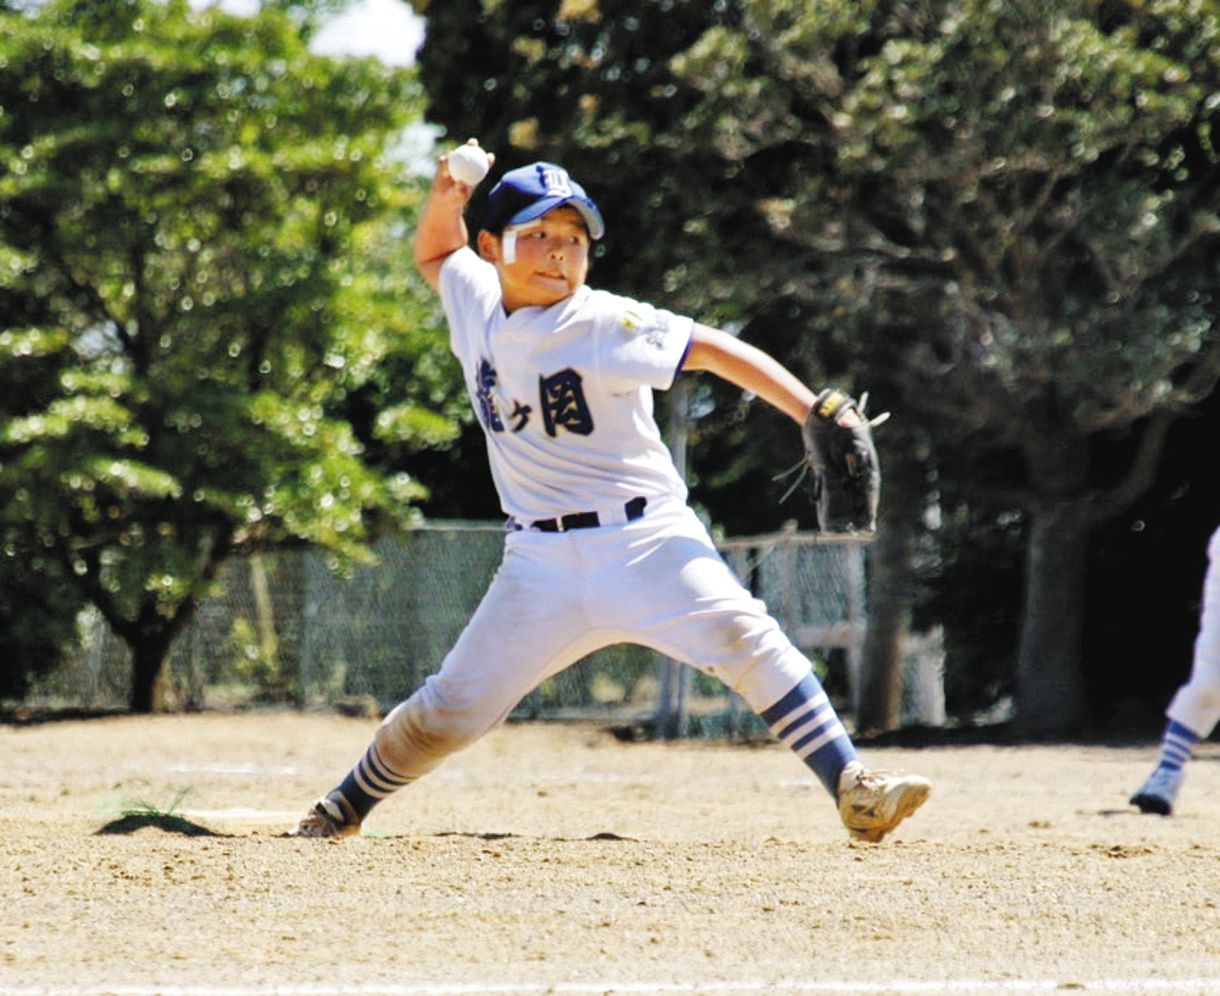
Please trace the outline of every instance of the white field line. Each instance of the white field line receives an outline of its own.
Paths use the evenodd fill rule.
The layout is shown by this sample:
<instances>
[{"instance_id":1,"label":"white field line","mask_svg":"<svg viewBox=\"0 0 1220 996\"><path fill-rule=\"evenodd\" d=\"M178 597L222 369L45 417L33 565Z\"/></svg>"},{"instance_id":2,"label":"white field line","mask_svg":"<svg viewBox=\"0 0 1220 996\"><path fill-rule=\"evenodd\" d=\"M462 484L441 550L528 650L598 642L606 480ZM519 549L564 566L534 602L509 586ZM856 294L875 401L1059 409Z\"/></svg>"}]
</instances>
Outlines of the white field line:
<instances>
[{"instance_id":1,"label":"white field line","mask_svg":"<svg viewBox=\"0 0 1220 996\"><path fill-rule=\"evenodd\" d=\"M183 761L172 764L165 770L175 774L220 774L253 776L266 775L294 776L301 773L298 767L290 765L271 765L252 762L191 762Z\"/></svg>"},{"instance_id":2,"label":"white field line","mask_svg":"<svg viewBox=\"0 0 1220 996\"><path fill-rule=\"evenodd\" d=\"M1075 991L1172 994L1211 994L1220 990L1220 977L1190 979L1164 979L1138 978L995 980L957 979L938 981L900 981L869 983L823 980L749 980L696 983L635 982L612 980L562 983L478 984L384 984L326 986L308 985L276 985L256 987L226 987L142 985L93 985L78 987L22 987L3 991L14 996L256 996L434 996L494 996L498 994L589 994L596 996L623 994L666 994L744 993L801 994L858 994L987 993L1019 994L1063 991L1065 987Z\"/></svg>"}]
</instances>

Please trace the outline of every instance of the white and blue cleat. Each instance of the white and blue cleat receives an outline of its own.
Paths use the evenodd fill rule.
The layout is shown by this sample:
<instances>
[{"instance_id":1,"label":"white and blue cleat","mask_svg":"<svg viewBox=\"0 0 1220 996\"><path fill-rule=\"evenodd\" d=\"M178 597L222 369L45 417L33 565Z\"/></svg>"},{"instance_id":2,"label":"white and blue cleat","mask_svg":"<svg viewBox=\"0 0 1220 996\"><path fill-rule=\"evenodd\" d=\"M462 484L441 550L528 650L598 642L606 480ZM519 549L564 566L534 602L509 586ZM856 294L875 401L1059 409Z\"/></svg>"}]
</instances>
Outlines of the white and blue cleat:
<instances>
[{"instance_id":1,"label":"white and blue cleat","mask_svg":"<svg viewBox=\"0 0 1220 996\"><path fill-rule=\"evenodd\" d=\"M1179 769L1175 770L1158 766L1134 795L1130 798L1130 803L1139 808L1142 813L1151 813L1167 816L1171 814L1176 797L1183 780L1183 771Z\"/></svg>"}]
</instances>

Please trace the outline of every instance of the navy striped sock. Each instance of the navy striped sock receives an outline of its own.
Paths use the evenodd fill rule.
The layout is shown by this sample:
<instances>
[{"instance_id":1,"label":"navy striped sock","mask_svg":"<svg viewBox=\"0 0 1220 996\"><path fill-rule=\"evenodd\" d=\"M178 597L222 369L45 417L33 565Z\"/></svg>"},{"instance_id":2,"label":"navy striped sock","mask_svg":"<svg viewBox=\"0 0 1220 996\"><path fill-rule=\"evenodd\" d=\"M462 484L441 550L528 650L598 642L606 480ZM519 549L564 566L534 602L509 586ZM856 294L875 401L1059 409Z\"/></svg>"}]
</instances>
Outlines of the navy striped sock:
<instances>
[{"instance_id":1,"label":"navy striped sock","mask_svg":"<svg viewBox=\"0 0 1220 996\"><path fill-rule=\"evenodd\" d=\"M837 796L839 775L847 764L857 759L856 751L817 677L811 673L777 702L759 714L777 738L795 752L818 777L833 797Z\"/></svg>"},{"instance_id":2,"label":"navy striped sock","mask_svg":"<svg viewBox=\"0 0 1220 996\"><path fill-rule=\"evenodd\" d=\"M1166 728L1162 741L1158 766L1173 771L1180 771L1190 758L1193 748L1201 739L1199 735L1177 721L1170 720Z\"/></svg>"},{"instance_id":3,"label":"navy striped sock","mask_svg":"<svg viewBox=\"0 0 1220 996\"><path fill-rule=\"evenodd\" d=\"M374 741L359 761L339 785L337 790L341 793L362 821L377 803L415 779L395 774L383 760Z\"/></svg>"}]
</instances>

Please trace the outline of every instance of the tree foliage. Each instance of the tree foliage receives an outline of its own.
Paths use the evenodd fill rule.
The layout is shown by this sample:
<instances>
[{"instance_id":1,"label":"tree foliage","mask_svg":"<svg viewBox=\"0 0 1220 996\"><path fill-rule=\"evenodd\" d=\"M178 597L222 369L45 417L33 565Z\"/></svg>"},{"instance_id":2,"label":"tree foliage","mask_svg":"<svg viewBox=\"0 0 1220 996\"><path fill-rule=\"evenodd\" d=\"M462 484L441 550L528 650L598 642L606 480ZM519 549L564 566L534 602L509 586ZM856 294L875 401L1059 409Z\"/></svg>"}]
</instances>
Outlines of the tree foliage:
<instances>
[{"instance_id":1,"label":"tree foliage","mask_svg":"<svg viewBox=\"0 0 1220 996\"><path fill-rule=\"evenodd\" d=\"M478 134L507 167L540 155L564 160L606 204L611 236L594 276L715 322L736 315L748 337L812 375L852 380L923 429L942 476L986 466L994 489L982 500L966 476L940 491L973 507L945 509L946 520L986 528L986 510L999 536L1020 533L1026 548L1017 670L1018 701L1031 732L1061 730L1081 719L1080 626L1088 532L1149 489L1172 421L1213 390L1220 367L1216 287L1220 285L1220 152L1220 6L1213 0L1018 0L922 0L916 3L769 0L485 3L429 4L429 30L420 62L433 116L458 140ZM737 456L717 473L723 486L778 465L770 431L743 453L748 427L730 416L723 434ZM1128 460L1096 462L1094 452L1126 441ZM731 413L734 401L709 395L707 409Z\"/></svg>"},{"instance_id":2,"label":"tree foliage","mask_svg":"<svg viewBox=\"0 0 1220 996\"><path fill-rule=\"evenodd\" d=\"M819 246L828 267L820 295L837 305L824 334L851 332L850 349L870 367L900 371L894 383L906 408L937 426L944 471L964 465L954 450L986 448L1006 471L997 505L1024 513L1027 545L1016 685L1020 723L1030 732L1058 732L1081 720L1083 702L1080 663L1085 558L1089 530L1140 497L1153 483L1167 429L1181 411L1213 390L1220 363L1216 297L1220 165L1213 139L1220 85L1220 11L1215 4L1167 3L1148 6L1049 2L1015 4L932 4L903 9L863 8L872 19L865 47L856 33L848 45L824 6L815 17L785 25L815 49L838 54L826 68L826 85L806 93L824 113L821 165L783 211L800 245ZM1092 454L1119 435L1134 438L1128 463L1101 471ZM767 11L754 36L770 39L785 21L778 5L761 5ZM764 45L748 50L787 75L782 58Z\"/></svg>"},{"instance_id":3,"label":"tree foliage","mask_svg":"<svg viewBox=\"0 0 1220 996\"><path fill-rule=\"evenodd\" d=\"M133 707L147 710L169 643L189 620L227 555L287 543L315 543L346 559L362 557L374 530L399 518L424 492L406 473L387 474L367 457L371 445L392 456L452 437L451 377L432 306L400 258L405 221L421 193L393 152L403 130L420 112L414 77L370 60L337 61L309 55L298 22L274 9L246 19L211 9L194 14L183 0L111 0L102 4L61 0L29 14L0 12L0 332L0 380L22 386L4 399L7 419L0 428L0 521L8 537L32 537L42 557L99 610L134 653ZM375 396L378 415L354 426L351 401ZM391 385L380 374L387 361L405 375Z\"/></svg>"}]
</instances>

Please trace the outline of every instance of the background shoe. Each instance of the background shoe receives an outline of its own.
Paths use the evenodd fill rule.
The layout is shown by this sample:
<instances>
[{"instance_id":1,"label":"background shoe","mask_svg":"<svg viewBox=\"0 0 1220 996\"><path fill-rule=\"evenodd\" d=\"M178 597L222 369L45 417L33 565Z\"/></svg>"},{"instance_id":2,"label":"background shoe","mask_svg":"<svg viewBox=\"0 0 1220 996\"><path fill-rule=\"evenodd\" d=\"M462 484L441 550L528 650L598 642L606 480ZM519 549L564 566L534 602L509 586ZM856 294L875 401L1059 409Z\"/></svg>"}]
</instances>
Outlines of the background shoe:
<instances>
[{"instance_id":1,"label":"background shoe","mask_svg":"<svg viewBox=\"0 0 1220 996\"><path fill-rule=\"evenodd\" d=\"M1158 766L1141 787L1130 799L1130 803L1138 807L1141 812L1167 816L1171 814L1176 796L1183 780L1183 773L1182 769L1174 770Z\"/></svg>"},{"instance_id":2,"label":"background shoe","mask_svg":"<svg viewBox=\"0 0 1220 996\"><path fill-rule=\"evenodd\" d=\"M925 802L931 791L931 783L919 776L890 772L866 770L859 762L851 762L840 775L838 790L838 807L842 822L854 839L876 843Z\"/></svg>"},{"instance_id":3,"label":"background shoe","mask_svg":"<svg viewBox=\"0 0 1220 996\"><path fill-rule=\"evenodd\" d=\"M342 796L335 794L318 799L293 829L289 831L288 836L314 838L344 837L358 833L361 825Z\"/></svg>"}]
</instances>

